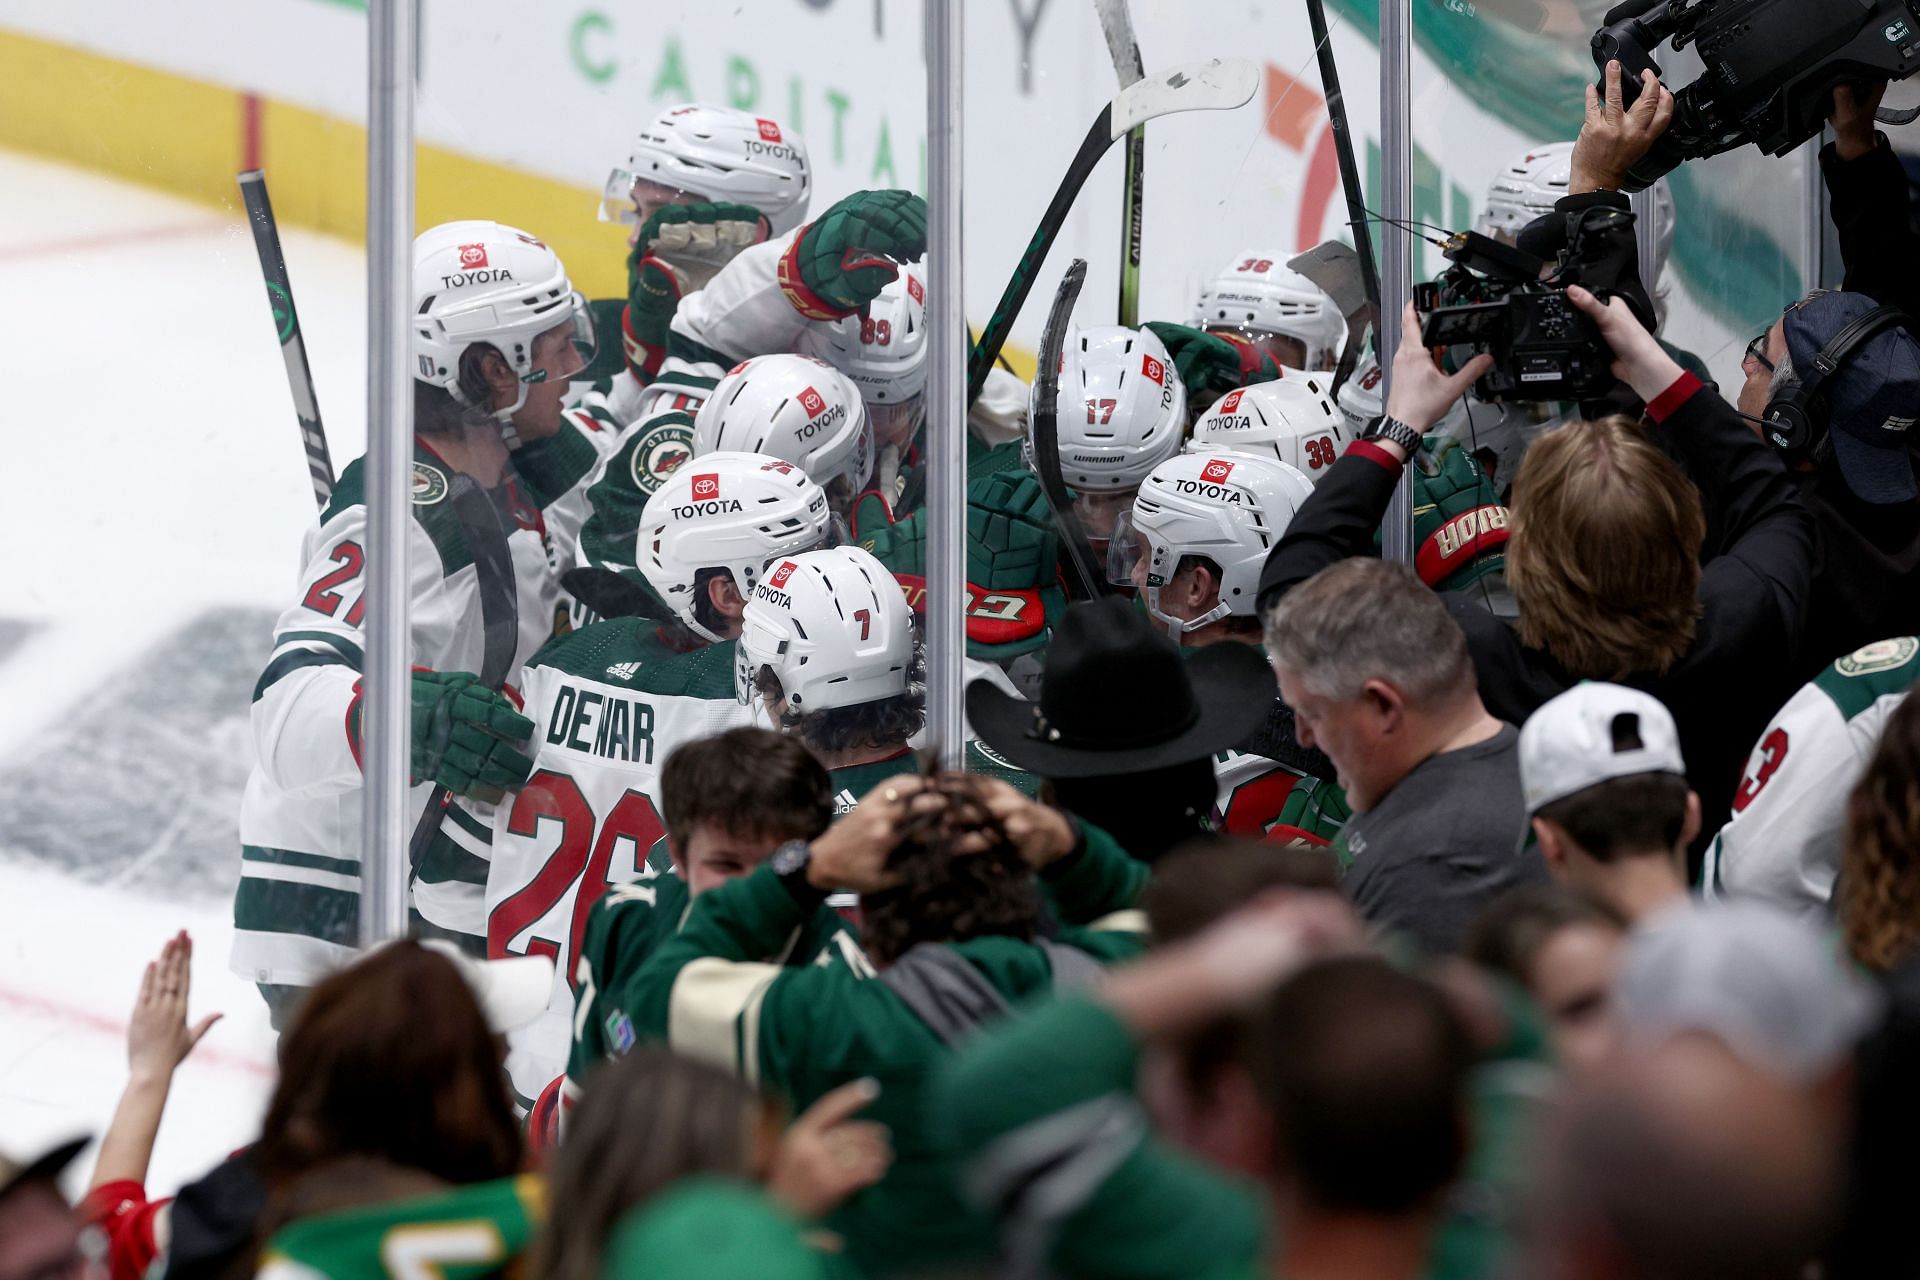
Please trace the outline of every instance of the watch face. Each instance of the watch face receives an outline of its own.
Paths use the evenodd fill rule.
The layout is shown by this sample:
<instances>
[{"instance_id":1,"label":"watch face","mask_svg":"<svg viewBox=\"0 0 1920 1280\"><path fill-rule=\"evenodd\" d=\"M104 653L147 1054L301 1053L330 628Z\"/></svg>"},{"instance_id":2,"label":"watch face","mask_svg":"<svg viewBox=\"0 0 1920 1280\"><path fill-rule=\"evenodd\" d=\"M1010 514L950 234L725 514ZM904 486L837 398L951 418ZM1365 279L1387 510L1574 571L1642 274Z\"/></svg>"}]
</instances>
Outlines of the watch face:
<instances>
[{"instance_id":1,"label":"watch face","mask_svg":"<svg viewBox=\"0 0 1920 1280\"><path fill-rule=\"evenodd\" d=\"M777 848L770 859L770 864L777 875L785 876L797 871L806 865L809 858L810 848L806 842L795 840L785 843Z\"/></svg>"}]
</instances>

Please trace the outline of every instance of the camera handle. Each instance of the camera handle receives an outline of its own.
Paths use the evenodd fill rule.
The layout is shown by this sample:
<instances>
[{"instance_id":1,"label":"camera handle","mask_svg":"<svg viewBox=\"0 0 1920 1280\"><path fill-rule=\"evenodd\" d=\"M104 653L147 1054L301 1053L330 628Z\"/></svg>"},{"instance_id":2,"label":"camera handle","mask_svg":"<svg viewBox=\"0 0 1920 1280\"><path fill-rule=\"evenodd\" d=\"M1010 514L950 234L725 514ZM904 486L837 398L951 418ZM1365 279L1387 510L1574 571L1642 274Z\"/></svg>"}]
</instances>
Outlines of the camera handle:
<instances>
[{"instance_id":1,"label":"camera handle","mask_svg":"<svg viewBox=\"0 0 1920 1280\"><path fill-rule=\"evenodd\" d=\"M1639 96L1642 74L1650 68L1658 77L1664 73L1652 54L1663 40L1674 34L1680 20L1671 13L1672 0L1657 0L1645 6L1622 5L1609 12L1607 24L1598 29L1590 41L1596 67L1602 74L1595 87L1605 95L1605 68L1610 61L1618 61L1622 67L1621 84L1623 106L1630 108Z\"/></svg>"}]
</instances>

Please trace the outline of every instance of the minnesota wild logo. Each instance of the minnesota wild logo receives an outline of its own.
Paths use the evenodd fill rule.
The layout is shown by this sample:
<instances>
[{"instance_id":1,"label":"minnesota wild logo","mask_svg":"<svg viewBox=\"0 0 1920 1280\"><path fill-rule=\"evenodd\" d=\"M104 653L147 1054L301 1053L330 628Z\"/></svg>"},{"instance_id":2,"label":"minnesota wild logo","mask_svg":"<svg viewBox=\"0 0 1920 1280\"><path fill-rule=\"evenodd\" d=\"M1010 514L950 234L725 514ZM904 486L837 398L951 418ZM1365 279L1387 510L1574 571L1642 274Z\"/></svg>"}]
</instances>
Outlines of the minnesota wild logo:
<instances>
[{"instance_id":1,"label":"minnesota wild logo","mask_svg":"<svg viewBox=\"0 0 1920 1280\"><path fill-rule=\"evenodd\" d=\"M411 488L412 502L417 505L430 505L438 502L446 497L449 487L446 477L440 470L428 464L416 461L413 465Z\"/></svg>"},{"instance_id":2,"label":"minnesota wild logo","mask_svg":"<svg viewBox=\"0 0 1920 1280\"><path fill-rule=\"evenodd\" d=\"M277 331L279 340L283 345L293 336L296 320L292 301L286 290L276 282L268 281L267 286L273 318Z\"/></svg>"},{"instance_id":3,"label":"minnesota wild logo","mask_svg":"<svg viewBox=\"0 0 1920 1280\"><path fill-rule=\"evenodd\" d=\"M666 477L676 470L693 455L692 433L683 415L676 415L676 420L663 422L649 430L633 445L630 463L631 476L635 486L643 495L651 496Z\"/></svg>"}]
</instances>

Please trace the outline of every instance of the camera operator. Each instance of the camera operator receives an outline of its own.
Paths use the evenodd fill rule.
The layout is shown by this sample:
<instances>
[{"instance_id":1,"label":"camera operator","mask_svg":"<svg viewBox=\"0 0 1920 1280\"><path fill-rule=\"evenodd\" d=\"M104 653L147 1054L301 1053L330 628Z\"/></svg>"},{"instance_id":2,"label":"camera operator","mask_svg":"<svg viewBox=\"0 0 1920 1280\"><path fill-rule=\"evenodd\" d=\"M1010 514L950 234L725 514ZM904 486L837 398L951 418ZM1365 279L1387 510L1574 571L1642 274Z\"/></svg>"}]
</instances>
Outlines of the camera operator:
<instances>
[{"instance_id":1,"label":"camera operator","mask_svg":"<svg viewBox=\"0 0 1920 1280\"><path fill-rule=\"evenodd\" d=\"M1911 423L1920 409L1920 342L1905 328L1885 328L1854 345L1841 332L1876 309L1874 299L1859 293L1817 291L1788 309L1746 352L1738 407L1756 433L1781 455L1813 517L1815 566L1805 631L1792 671L1797 681L1809 680L1830 662L1867 644L1920 629L1920 492L1910 451ZM1839 359L1811 394L1806 384L1821 356Z\"/></svg>"},{"instance_id":2,"label":"camera operator","mask_svg":"<svg viewBox=\"0 0 1920 1280\"><path fill-rule=\"evenodd\" d=\"M1845 270L1843 288L1920 316L1920 239L1911 226L1907 175L1885 134L1875 128L1875 115L1886 90L1885 81L1866 86L1840 85L1833 92L1833 111L1828 120L1836 139L1821 150L1820 159Z\"/></svg>"},{"instance_id":3,"label":"camera operator","mask_svg":"<svg viewBox=\"0 0 1920 1280\"><path fill-rule=\"evenodd\" d=\"M1445 598L1466 633L1488 711L1516 725L1547 700L1584 679L1612 680L1651 692L1672 710L1709 832L1724 822L1748 747L1797 684L1790 660L1809 590L1813 524L1780 460L1747 429L1735 411L1664 351L1621 298L1603 302L1576 286L1569 299L1592 318L1615 357L1612 371L1648 404L1652 430L1620 417L1569 423L1540 437L1521 466L1511 501L1507 570L1519 617L1497 619L1467 595ZM1418 319L1409 305L1389 390L1388 417L1348 448L1297 513L1262 571L1260 604L1264 613L1292 588L1336 560L1367 554L1413 442L1492 362L1482 355L1449 378L1422 346ZM1725 532L1725 550L1702 565L1699 558L1709 512ZM1667 453L1681 457L1699 492Z\"/></svg>"}]
</instances>

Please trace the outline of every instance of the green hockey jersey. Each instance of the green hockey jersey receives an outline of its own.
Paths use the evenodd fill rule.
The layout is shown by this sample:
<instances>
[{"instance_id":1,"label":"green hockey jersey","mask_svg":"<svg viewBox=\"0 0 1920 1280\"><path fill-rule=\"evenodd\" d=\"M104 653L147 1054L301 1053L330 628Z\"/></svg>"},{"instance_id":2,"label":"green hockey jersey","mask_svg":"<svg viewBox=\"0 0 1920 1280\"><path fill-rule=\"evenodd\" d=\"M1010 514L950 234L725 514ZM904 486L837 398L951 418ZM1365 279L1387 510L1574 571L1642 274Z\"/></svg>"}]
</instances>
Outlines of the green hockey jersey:
<instances>
[{"instance_id":1,"label":"green hockey jersey","mask_svg":"<svg viewBox=\"0 0 1920 1280\"><path fill-rule=\"evenodd\" d=\"M545 1183L532 1175L454 1188L434 1195L301 1218L276 1233L262 1253L259 1280L483 1280L520 1274L523 1257L546 1218Z\"/></svg>"}]
</instances>

